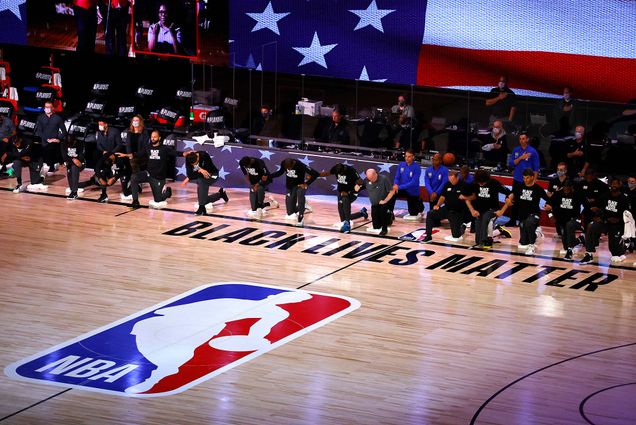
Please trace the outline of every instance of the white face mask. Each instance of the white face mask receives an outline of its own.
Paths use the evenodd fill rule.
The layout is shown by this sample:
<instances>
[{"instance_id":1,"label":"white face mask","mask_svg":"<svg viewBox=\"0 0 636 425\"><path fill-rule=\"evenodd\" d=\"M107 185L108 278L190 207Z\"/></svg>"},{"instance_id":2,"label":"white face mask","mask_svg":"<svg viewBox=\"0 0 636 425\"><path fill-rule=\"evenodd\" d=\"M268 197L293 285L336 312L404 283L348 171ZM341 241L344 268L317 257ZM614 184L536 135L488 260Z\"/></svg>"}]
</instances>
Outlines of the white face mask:
<instances>
[{"instance_id":1,"label":"white face mask","mask_svg":"<svg viewBox=\"0 0 636 425\"><path fill-rule=\"evenodd\" d=\"M139 121L132 121L132 126L136 128L137 127L139 127L140 123Z\"/></svg>"},{"instance_id":2,"label":"white face mask","mask_svg":"<svg viewBox=\"0 0 636 425\"><path fill-rule=\"evenodd\" d=\"M565 101L569 101L571 98L570 94L564 94L563 97Z\"/></svg>"},{"instance_id":3,"label":"white face mask","mask_svg":"<svg viewBox=\"0 0 636 425\"><path fill-rule=\"evenodd\" d=\"M505 82L501 82L501 80L498 84L498 86L500 89L504 89L506 87L506 83Z\"/></svg>"},{"instance_id":4,"label":"white face mask","mask_svg":"<svg viewBox=\"0 0 636 425\"><path fill-rule=\"evenodd\" d=\"M575 138L578 139L582 138L583 137L583 133L581 132L575 132Z\"/></svg>"},{"instance_id":5,"label":"white face mask","mask_svg":"<svg viewBox=\"0 0 636 425\"><path fill-rule=\"evenodd\" d=\"M492 129L493 134L497 135L501 132L501 128L496 128L496 127Z\"/></svg>"},{"instance_id":6,"label":"white face mask","mask_svg":"<svg viewBox=\"0 0 636 425\"><path fill-rule=\"evenodd\" d=\"M103 132L105 128L103 125L99 125L98 127L100 132L101 131Z\"/></svg>"},{"instance_id":7,"label":"white face mask","mask_svg":"<svg viewBox=\"0 0 636 425\"><path fill-rule=\"evenodd\" d=\"M45 106L44 111L46 114L51 114L52 110L50 107L46 107Z\"/></svg>"},{"instance_id":8,"label":"white face mask","mask_svg":"<svg viewBox=\"0 0 636 425\"><path fill-rule=\"evenodd\" d=\"M628 187L631 191L632 190L636 189L636 183L629 183L628 181Z\"/></svg>"}]
</instances>

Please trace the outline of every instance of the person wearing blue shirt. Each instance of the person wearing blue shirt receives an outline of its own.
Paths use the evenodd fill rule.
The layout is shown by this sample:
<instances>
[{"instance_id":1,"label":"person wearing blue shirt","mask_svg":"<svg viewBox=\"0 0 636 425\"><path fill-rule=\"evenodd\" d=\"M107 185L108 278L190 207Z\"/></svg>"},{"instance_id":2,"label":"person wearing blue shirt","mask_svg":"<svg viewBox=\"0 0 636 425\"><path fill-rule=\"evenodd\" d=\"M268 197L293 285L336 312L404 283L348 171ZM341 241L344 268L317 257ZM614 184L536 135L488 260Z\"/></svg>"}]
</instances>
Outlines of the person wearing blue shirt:
<instances>
[{"instance_id":1,"label":"person wearing blue shirt","mask_svg":"<svg viewBox=\"0 0 636 425\"><path fill-rule=\"evenodd\" d=\"M523 180L523 173L525 169L529 168L533 171L535 180L539 179L538 178L540 166L539 154L529 143L530 139L526 132L522 132L519 136L519 146L514 148L508 162L508 167L514 169L513 174L513 191L518 190L524 185ZM513 205L510 217L509 226L516 226L517 216L517 206Z\"/></svg>"},{"instance_id":2,"label":"person wearing blue shirt","mask_svg":"<svg viewBox=\"0 0 636 425\"><path fill-rule=\"evenodd\" d=\"M425 186L429 196L429 205L431 210L437 202L437 200L440 195L445 184L448 180L448 169L442 165L442 155L438 153L432 157L432 166L425 170Z\"/></svg>"},{"instance_id":3,"label":"person wearing blue shirt","mask_svg":"<svg viewBox=\"0 0 636 425\"><path fill-rule=\"evenodd\" d=\"M394 181L393 189L397 196L404 196L407 198L408 214L402 217L406 220L414 221L422 218L422 214L424 210L423 204L420 197L420 180L421 170L420 165L414 162L414 150L408 149L405 153L405 161L400 163L397 170Z\"/></svg>"}]
</instances>

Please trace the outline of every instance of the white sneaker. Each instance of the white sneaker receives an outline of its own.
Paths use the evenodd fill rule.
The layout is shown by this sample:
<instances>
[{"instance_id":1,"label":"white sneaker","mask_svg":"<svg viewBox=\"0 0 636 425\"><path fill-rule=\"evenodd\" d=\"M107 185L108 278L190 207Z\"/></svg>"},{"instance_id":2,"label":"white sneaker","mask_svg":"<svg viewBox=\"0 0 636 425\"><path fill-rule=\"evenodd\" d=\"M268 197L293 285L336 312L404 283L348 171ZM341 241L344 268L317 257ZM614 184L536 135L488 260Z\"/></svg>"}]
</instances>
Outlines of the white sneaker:
<instances>
[{"instance_id":1,"label":"white sneaker","mask_svg":"<svg viewBox=\"0 0 636 425\"><path fill-rule=\"evenodd\" d=\"M268 196L268 200L270 204L269 208L272 209L280 208L279 207L279 202L274 199L274 198L270 196L269 198Z\"/></svg>"},{"instance_id":2,"label":"white sneaker","mask_svg":"<svg viewBox=\"0 0 636 425\"><path fill-rule=\"evenodd\" d=\"M451 235L449 235L445 237L444 240L452 242L458 242L463 240L463 237L460 237L456 238Z\"/></svg>"},{"instance_id":3,"label":"white sneaker","mask_svg":"<svg viewBox=\"0 0 636 425\"><path fill-rule=\"evenodd\" d=\"M246 216L250 218L256 218L257 214L257 211L248 210L246 213Z\"/></svg>"},{"instance_id":4,"label":"white sneaker","mask_svg":"<svg viewBox=\"0 0 636 425\"><path fill-rule=\"evenodd\" d=\"M537 238L544 238L544 234L541 226L538 226L535 231Z\"/></svg>"},{"instance_id":5,"label":"white sneaker","mask_svg":"<svg viewBox=\"0 0 636 425\"><path fill-rule=\"evenodd\" d=\"M525 255L529 256L533 256L535 254L536 248L534 244L530 244L532 245L529 245L525 253Z\"/></svg>"},{"instance_id":6,"label":"white sneaker","mask_svg":"<svg viewBox=\"0 0 636 425\"><path fill-rule=\"evenodd\" d=\"M565 255L567 252L567 250L561 249L559 252L560 255Z\"/></svg>"},{"instance_id":7,"label":"white sneaker","mask_svg":"<svg viewBox=\"0 0 636 425\"><path fill-rule=\"evenodd\" d=\"M289 215L286 215L284 219L287 220L297 220L298 218L298 217L297 213L293 213Z\"/></svg>"},{"instance_id":8,"label":"white sneaker","mask_svg":"<svg viewBox=\"0 0 636 425\"><path fill-rule=\"evenodd\" d=\"M377 234L379 234L380 233L382 229L380 228L376 229L371 226L369 227L367 227L366 230L368 233Z\"/></svg>"},{"instance_id":9,"label":"white sneaker","mask_svg":"<svg viewBox=\"0 0 636 425\"><path fill-rule=\"evenodd\" d=\"M147 205L151 208L156 209L161 209L166 208L168 204L167 201L155 202L154 200L150 200Z\"/></svg>"},{"instance_id":10,"label":"white sneaker","mask_svg":"<svg viewBox=\"0 0 636 425\"><path fill-rule=\"evenodd\" d=\"M612 263L618 263L623 262L626 258L626 256L625 255L621 255L619 256L612 256L610 259Z\"/></svg>"},{"instance_id":11,"label":"white sneaker","mask_svg":"<svg viewBox=\"0 0 636 425\"><path fill-rule=\"evenodd\" d=\"M24 191L25 190L25 186L23 185L19 185L21 186L17 186L13 189L13 193L19 193Z\"/></svg>"},{"instance_id":12,"label":"white sneaker","mask_svg":"<svg viewBox=\"0 0 636 425\"><path fill-rule=\"evenodd\" d=\"M525 250L531 245L525 245L519 244L518 247L519 250Z\"/></svg>"},{"instance_id":13,"label":"white sneaker","mask_svg":"<svg viewBox=\"0 0 636 425\"><path fill-rule=\"evenodd\" d=\"M65 190L65 194L68 195L71 193L71 190L68 186ZM78 188L77 191L77 193L82 193L86 190L83 188Z\"/></svg>"},{"instance_id":14,"label":"white sneaker","mask_svg":"<svg viewBox=\"0 0 636 425\"><path fill-rule=\"evenodd\" d=\"M340 222L334 223L332 227L335 228L340 229L344 225L344 221L342 222Z\"/></svg>"},{"instance_id":15,"label":"white sneaker","mask_svg":"<svg viewBox=\"0 0 636 425\"><path fill-rule=\"evenodd\" d=\"M306 203L305 206L305 213L311 213L313 212L313 208L308 204L310 203Z\"/></svg>"},{"instance_id":16,"label":"white sneaker","mask_svg":"<svg viewBox=\"0 0 636 425\"><path fill-rule=\"evenodd\" d=\"M207 212L209 213L213 212L214 208L213 204L211 203L207 203L205 206ZM197 208L198 210L198 207Z\"/></svg>"},{"instance_id":17,"label":"white sneaker","mask_svg":"<svg viewBox=\"0 0 636 425\"><path fill-rule=\"evenodd\" d=\"M265 211L261 208L258 208L256 211L256 217L259 218L263 217L265 215Z\"/></svg>"},{"instance_id":18,"label":"white sneaker","mask_svg":"<svg viewBox=\"0 0 636 425\"><path fill-rule=\"evenodd\" d=\"M41 184L31 184L27 185L27 191L31 192L46 191L48 188L48 186L40 183Z\"/></svg>"},{"instance_id":19,"label":"white sneaker","mask_svg":"<svg viewBox=\"0 0 636 425\"><path fill-rule=\"evenodd\" d=\"M419 215L413 216L408 214L401 217L406 221L417 221L419 217L417 216Z\"/></svg>"},{"instance_id":20,"label":"white sneaker","mask_svg":"<svg viewBox=\"0 0 636 425\"><path fill-rule=\"evenodd\" d=\"M132 194L127 196L125 195L123 194L125 193L120 193L120 199L123 200L132 200Z\"/></svg>"},{"instance_id":21,"label":"white sneaker","mask_svg":"<svg viewBox=\"0 0 636 425\"><path fill-rule=\"evenodd\" d=\"M49 171L50 169L50 167L45 162L41 168L40 172L40 176L45 177Z\"/></svg>"}]
</instances>

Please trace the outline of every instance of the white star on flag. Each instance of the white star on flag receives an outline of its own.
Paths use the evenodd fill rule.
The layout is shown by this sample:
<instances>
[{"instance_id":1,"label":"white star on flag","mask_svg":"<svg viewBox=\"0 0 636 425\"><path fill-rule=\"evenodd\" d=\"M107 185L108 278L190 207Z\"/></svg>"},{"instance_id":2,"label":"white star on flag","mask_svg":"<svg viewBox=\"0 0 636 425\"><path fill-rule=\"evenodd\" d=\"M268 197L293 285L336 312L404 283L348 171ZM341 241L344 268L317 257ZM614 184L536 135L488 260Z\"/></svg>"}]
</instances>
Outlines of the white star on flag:
<instances>
[{"instance_id":1,"label":"white star on flag","mask_svg":"<svg viewBox=\"0 0 636 425\"><path fill-rule=\"evenodd\" d=\"M182 175L187 177L187 171L186 166L184 161L184 164L176 167L177 172L176 176Z\"/></svg>"},{"instance_id":2,"label":"white star on flag","mask_svg":"<svg viewBox=\"0 0 636 425\"><path fill-rule=\"evenodd\" d=\"M321 45L317 32L315 32L310 46L305 48L299 47L291 47L295 50L304 56L304 57L298 66L300 66L314 62L326 69L327 67L326 62L324 56L334 48L338 44Z\"/></svg>"},{"instance_id":3,"label":"white star on flag","mask_svg":"<svg viewBox=\"0 0 636 425\"><path fill-rule=\"evenodd\" d=\"M221 150L221 152L226 151L230 151L228 152L232 153L232 147L230 146L225 145Z\"/></svg>"},{"instance_id":4,"label":"white star on flag","mask_svg":"<svg viewBox=\"0 0 636 425\"><path fill-rule=\"evenodd\" d=\"M384 163L379 166L379 172L383 172L390 173L391 171L391 167L395 165L395 164L388 163Z\"/></svg>"},{"instance_id":5,"label":"white star on flag","mask_svg":"<svg viewBox=\"0 0 636 425\"><path fill-rule=\"evenodd\" d=\"M8 10L16 16L19 20L23 20L20 13L19 6L25 3L27 0L0 0L0 12L3 11Z\"/></svg>"},{"instance_id":6,"label":"white star on flag","mask_svg":"<svg viewBox=\"0 0 636 425\"><path fill-rule=\"evenodd\" d=\"M338 184L331 184L332 190L332 191L336 191L338 186Z\"/></svg>"},{"instance_id":7,"label":"white star on flag","mask_svg":"<svg viewBox=\"0 0 636 425\"><path fill-rule=\"evenodd\" d=\"M231 172L227 172L225 171L223 166L222 166L218 174L221 179L225 180L225 177Z\"/></svg>"},{"instance_id":8,"label":"white star on flag","mask_svg":"<svg viewBox=\"0 0 636 425\"><path fill-rule=\"evenodd\" d=\"M363 171L359 173L360 178L364 180L366 177L366 171Z\"/></svg>"},{"instance_id":9,"label":"white star on flag","mask_svg":"<svg viewBox=\"0 0 636 425\"><path fill-rule=\"evenodd\" d=\"M348 10L357 15L360 19L357 25L354 29L354 31L363 28L367 26L371 26L383 33L384 33L382 24L381 19L387 15L395 11L396 10L384 9L378 9L375 0L372 0L370 4L366 10Z\"/></svg>"},{"instance_id":10,"label":"white star on flag","mask_svg":"<svg viewBox=\"0 0 636 425\"><path fill-rule=\"evenodd\" d=\"M311 166L310 165L313 161L314 160L310 160L306 154L304 158L299 158L298 160L307 166Z\"/></svg>"},{"instance_id":11,"label":"white star on flag","mask_svg":"<svg viewBox=\"0 0 636 425\"><path fill-rule=\"evenodd\" d=\"M280 35L280 34L277 22L282 19L286 16L290 14L289 12L285 13L274 13L272 5L270 1L262 13L246 13L249 17L257 21L254 27L251 32L257 31L261 29L268 29L275 33L275 34Z\"/></svg>"},{"instance_id":12,"label":"white star on flag","mask_svg":"<svg viewBox=\"0 0 636 425\"><path fill-rule=\"evenodd\" d=\"M272 155L274 154L273 152L265 150L259 150L260 155L261 153L260 159L266 159L270 160Z\"/></svg>"},{"instance_id":13,"label":"white star on flag","mask_svg":"<svg viewBox=\"0 0 636 425\"><path fill-rule=\"evenodd\" d=\"M184 150L193 150L195 145L195 144L199 143L197 141L193 140L183 140L184 148Z\"/></svg>"},{"instance_id":14,"label":"white star on flag","mask_svg":"<svg viewBox=\"0 0 636 425\"><path fill-rule=\"evenodd\" d=\"M363 81L384 82L388 79L378 79L370 80L366 67L367 66L363 66L363 68L359 78L358 79L358 80Z\"/></svg>"}]
</instances>

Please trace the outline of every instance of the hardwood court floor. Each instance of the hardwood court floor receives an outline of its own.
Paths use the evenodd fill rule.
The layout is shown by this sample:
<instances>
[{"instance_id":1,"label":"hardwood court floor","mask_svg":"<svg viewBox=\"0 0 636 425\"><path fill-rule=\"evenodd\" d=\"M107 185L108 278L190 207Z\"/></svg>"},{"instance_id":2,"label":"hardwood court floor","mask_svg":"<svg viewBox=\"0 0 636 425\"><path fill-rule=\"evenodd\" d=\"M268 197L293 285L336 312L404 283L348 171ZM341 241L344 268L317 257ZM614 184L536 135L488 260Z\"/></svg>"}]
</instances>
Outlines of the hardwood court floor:
<instances>
[{"instance_id":1,"label":"hardwood court floor","mask_svg":"<svg viewBox=\"0 0 636 425\"><path fill-rule=\"evenodd\" d=\"M194 217L195 188L176 189L168 210L130 209L118 203L97 204L98 192L89 190L78 201L66 201L60 174L45 195L7 192L12 180L0 180L0 200L3 222L0 234L2 290L0 296L0 366L5 366L205 284L229 281L243 281L345 296L359 300L362 307L263 355L175 395L152 398L129 398L17 380L0 375L0 422L10 424L159 424L170 423L259 424L379 424L636 424L636 274L633 255L619 267L609 267L606 254L596 264L581 266L552 258L559 248L548 231L534 259L516 253L516 239L499 243L492 252L469 251L465 246L443 244L447 228L434 236L436 243L425 245L397 240L395 236L418 226L398 221L387 239L367 234L362 226L347 236L330 228L336 217L334 201L314 201L304 230L285 224L282 209L272 211L262 222L244 220L248 194L242 190L229 189L230 203L217 205L211 217ZM216 237L242 230L253 236L268 230L271 242L299 233L307 238L294 244L272 246L240 244L245 238ZM164 233L189 226L202 229L179 237ZM222 229L202 234L224 224Z\"/></svg>"}]
</instances>

